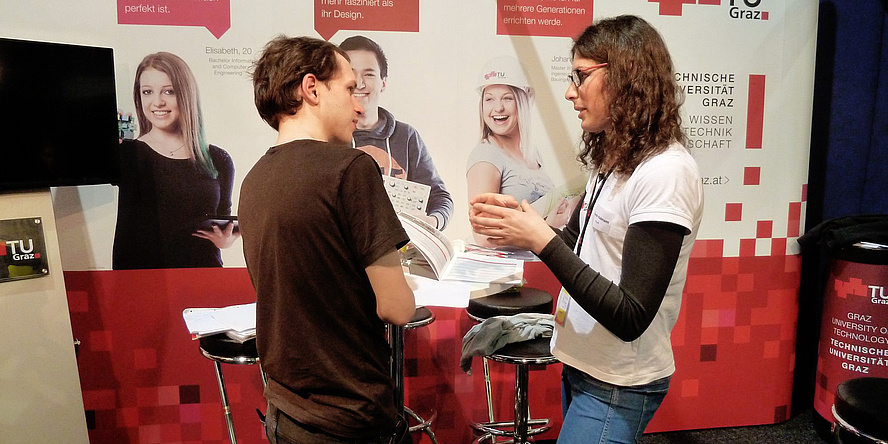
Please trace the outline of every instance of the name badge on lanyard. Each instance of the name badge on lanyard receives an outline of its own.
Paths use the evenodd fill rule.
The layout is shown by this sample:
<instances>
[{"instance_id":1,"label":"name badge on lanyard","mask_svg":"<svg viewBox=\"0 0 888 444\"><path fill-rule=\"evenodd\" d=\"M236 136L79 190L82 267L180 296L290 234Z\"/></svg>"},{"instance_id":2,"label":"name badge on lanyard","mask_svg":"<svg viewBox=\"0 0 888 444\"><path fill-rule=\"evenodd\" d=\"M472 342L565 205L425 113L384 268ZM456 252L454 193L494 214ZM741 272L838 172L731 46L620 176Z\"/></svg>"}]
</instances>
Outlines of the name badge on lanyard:
<instances>
[{"instance_id":1,"label":"name badge on lanyard","mask_svg":"<svg viewBox=\"0 0 888 444\"><path fill-rule=\"evenodd\" d=\"M571 298L568 292L562 287L558 297L557 305L554 320L558 325L563 327L565 321L568 308L570 304Z\"/></svg>"},{"instance_id":2,"label":"name badge on lanyard","mask_svg":"<svg viewBox=\"0 0 888 444\"><path fill-rule=\"evenodd\" d=\"M586 218L576 244L574 253L579 256L583 244L590 220L595 218L593 211L596 202L603 190L610 173L605 174L599 174L594 184L588 198L588 202L584 202L583 206L586 213ZM558 325L563 327L566 319L566 315L572 299L569 293L562 287L558 297L555 315L555 321ZM595 226L595 221L592 225Z\"/></svg>"}]
</instances>

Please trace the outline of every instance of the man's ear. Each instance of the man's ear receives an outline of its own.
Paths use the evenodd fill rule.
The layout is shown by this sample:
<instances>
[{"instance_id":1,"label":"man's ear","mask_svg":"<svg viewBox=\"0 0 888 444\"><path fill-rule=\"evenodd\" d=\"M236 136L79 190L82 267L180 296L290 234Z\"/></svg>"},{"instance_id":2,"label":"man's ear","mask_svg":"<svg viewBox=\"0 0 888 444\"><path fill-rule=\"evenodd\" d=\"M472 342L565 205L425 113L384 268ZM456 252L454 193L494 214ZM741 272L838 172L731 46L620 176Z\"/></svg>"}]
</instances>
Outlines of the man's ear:
<instances>
[{"instance_id":1,"label":"man's ear","mask_svg":"<svg viewBox=\"0 0 888 444\"><path fill-rule=\"evenodd\" d=\"M314 74L309 73L304 76L300 88L300 92L302 96L302 100L314 106L318 104L318 89L321 82L317 78Z\"/></svg>"},{"instance_id":2,"label":"man's ear","mask_svg":"<svg viewBox=\"0 0 888 444\"><path fill-rule=\"evenodd\" d=\"M382 78L382 84L380 90L380 92L384 92L385 90L386 85L387 81L387 76L386 78Z\"/></svg>"}]
</instances>

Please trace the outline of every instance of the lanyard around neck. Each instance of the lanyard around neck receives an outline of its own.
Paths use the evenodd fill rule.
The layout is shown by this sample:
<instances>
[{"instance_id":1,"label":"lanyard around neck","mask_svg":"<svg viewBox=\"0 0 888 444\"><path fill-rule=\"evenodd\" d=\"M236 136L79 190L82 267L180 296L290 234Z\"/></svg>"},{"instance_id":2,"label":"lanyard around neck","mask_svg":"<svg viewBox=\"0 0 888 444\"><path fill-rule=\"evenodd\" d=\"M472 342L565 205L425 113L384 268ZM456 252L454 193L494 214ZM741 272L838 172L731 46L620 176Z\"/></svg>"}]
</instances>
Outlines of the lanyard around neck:
<instances>
[{"instance_id":1,"label":"lanyard around neck","mask_svg":"<svg viewBox=\"0 0 888 444\"><path fill-rule=\"evenodd\" d=\"M586 210L587 217L586 218L576 244L575 252L579 257L589 222L593 216L593 209L605 186L605 184L611 173L609 170L606 174L599 173L593 188L591 198L588 206Z\"/></svg>"}]
</instances>

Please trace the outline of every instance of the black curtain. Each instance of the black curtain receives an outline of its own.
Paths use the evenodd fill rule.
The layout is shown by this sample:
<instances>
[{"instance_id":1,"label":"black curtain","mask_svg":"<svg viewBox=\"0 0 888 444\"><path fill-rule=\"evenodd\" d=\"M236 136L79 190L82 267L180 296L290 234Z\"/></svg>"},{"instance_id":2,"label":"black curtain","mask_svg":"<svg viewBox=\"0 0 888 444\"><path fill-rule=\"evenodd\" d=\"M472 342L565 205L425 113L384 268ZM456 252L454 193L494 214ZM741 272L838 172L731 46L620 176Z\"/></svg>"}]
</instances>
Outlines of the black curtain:
<instances>
[{"instance_id":1,"label":"black curtain","mask_svg":"<svg viewBox=\"0 0 888 444\"><path fill-rule=\"evenodd\" d=\"M877 213L888 213L888 19L888 0L834 0L820 2L817 45L811 151L806 228L810 229L822 221L849 215Z\"/></svg>"},{"instance_id":2,"label":"black curtain","mask_svg":"<svg viewBox=\"0 0 888 444\"><path fill-rule=\"evenodd\" d=\"M820 0L819 5L811 145L806 216L806 231L823 222L842 217L867 214L888 214L888 0ZM800 288L797 355L793 402L793 411L804 410L812 405L825 280L828 272L829 254L825 248L804 247L802 257L802 280Z\"/></svg>"}]
</instances>

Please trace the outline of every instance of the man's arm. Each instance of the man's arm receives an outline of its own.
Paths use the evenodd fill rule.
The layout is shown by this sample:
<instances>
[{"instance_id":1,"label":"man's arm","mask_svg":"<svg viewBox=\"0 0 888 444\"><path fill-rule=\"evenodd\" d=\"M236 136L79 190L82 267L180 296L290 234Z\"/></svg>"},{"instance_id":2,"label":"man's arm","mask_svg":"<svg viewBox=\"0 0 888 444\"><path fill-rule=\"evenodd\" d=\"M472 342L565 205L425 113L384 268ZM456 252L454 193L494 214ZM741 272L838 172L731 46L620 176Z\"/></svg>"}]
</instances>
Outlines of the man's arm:
<instances>
[{"instance_id":1,"label":"man's arm","mask_svg":"<svg viewBox=\"0 0 888 444\"><path fill-rule=\"evenodd\" d=\"M402 326L409 322L415 311L415 300L412 290L408 285L401 266L398 252L394 250L384 255L365 268L372 287L376 295L377 305L377 313L380 319L389 323Z\"/></svg>"},{"instance_id":2,"label":"man's arm","mask_svg":"<svg viewBox=\"0 0 888 444\"><path fill-rule=\"evenodd\" d=\"M443 231L448 223L453 210L453 200L434 164L431 156L424 142L417 131L413 129L411 136L408 140L407 153L408 158L405 160L415 164L410 165L407 179L413 181L425 184L431 187L427 208L427 215L437 220L436 228Z\"/></svg>"}]
</instances>

